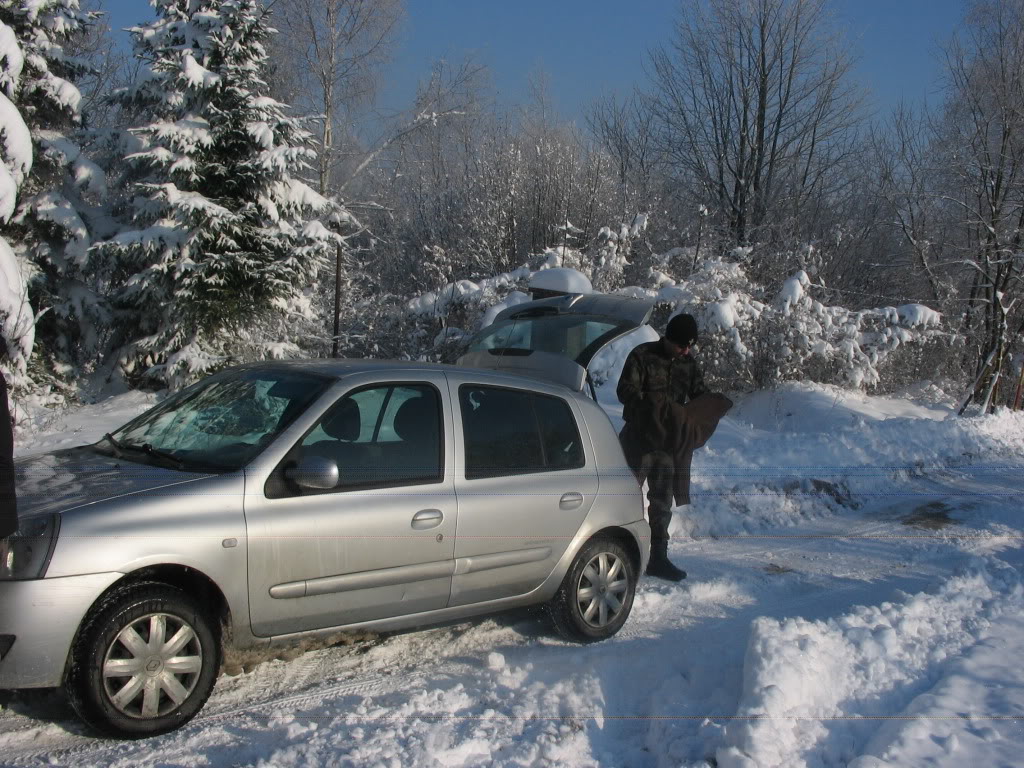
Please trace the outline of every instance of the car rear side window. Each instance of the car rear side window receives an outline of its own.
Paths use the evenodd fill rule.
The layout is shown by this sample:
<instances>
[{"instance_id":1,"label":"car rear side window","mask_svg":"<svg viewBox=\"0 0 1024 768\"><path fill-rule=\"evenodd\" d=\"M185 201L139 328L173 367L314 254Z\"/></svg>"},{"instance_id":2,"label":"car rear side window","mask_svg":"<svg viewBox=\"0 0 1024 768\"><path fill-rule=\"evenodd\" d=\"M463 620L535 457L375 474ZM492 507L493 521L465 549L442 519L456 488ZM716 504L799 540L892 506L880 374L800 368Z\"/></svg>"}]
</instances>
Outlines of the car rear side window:
<instances>
[{"instance_id":1,"label":"car rear side window","mask_svg":"<svg viewBox=\"0 0 1024 768\"><path fill-rule=\"evenodd\" d=\"M460 389L460 402L463 424L467 480L578 468L584 466L584 454L578 428L570 406L562 398L519 390L465 384Z\"/></svg>"}]
</instances>

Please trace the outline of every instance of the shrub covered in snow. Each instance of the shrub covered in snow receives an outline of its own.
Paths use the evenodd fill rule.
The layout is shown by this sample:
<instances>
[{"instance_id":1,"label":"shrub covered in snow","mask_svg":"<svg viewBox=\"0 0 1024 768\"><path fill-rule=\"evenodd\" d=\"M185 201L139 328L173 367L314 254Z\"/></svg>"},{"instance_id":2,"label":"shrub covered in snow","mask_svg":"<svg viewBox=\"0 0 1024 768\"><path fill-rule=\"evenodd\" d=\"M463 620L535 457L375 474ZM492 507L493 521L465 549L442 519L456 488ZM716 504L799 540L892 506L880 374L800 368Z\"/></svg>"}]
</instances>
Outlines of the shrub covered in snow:
<instances>
[{"instance_id":1,"label":"shrub covered in snow","mask_svg":"<svg viewBox=\"0 0 1024 768\"><path fill-rule=\"evenodd\" d=\"M33 159L31 137L20 112L13 102L20 88L24 64L24 54L13 29L0 18L0 139L0 228L0 286L0 330L7 345L10 358L6 363L8 375L12 375L16 385L24 381L27 364L34 342L35 320L28 298L27 284L21 262L12 249L7 239L7 225L15 211L18 192L30 171Z\"/></svg>"},{"instance_id":2,"label":"shrub covered in snow","mask_svg":"<svg viewBox=\"0 0 1024 768\"><path fill-rule=\"evenodd\" d=\"M688 312L696 316L701 332L699 356L715 386L738 389L771 387L784 380L809 380L855 387L884 386L882 371L895 355L910 345L934 344L946 350L953 339L941 329L941 315L921 304L855 310L824 304L813 297L823 287L814 285L807 274L800 270L774 291L750 281L742 263L729 260L707 260L685 279L678 282L663 272L652 269L649 287L623 289L624 294L654 298L659 304L653 323L659 330L673 313Z\"/></svg>"},{"instance_id":3,"label":"shrub covered in snow","mask_svg":"<svg viewBox=\"0 0 1024 768\"><path fill-rule=\"evenodd\" d=\"M0 219L9 220L8 241L17 257L35 315L21 310L22 324L35 323L35 359L17 364L21 384L44 396L51 386L66 387L79 365L92 363L99 353L99 343L111 321L103 308L102 289L92 278L88 262L89 248L104 214L100 205L106 189L104 172L79 147L82 130L81 95L75 84L89 69L86 63L69 53L87 32L97 14L81 11L78 0L38 0L34 2L0 2L0 65L4 91L17 107L0 105L7 148L22 156L21 189L15 210L10 185L0 180ZM21 335L21 354L26 358L31 347ZM16 120L18 110L24 121Z\"/></svg>"},{"instance_id":4,"label":"shrub covered in snow","mask_svg":"<svg viewBox=\"0 0 1024 768\"><path fill-rule=\"evenodd\" d=\"M619 288L615 293L657 301L651 325L660 331L672 315L685 311L696 316L701 332L698 354L710 383L716 388L737 390L770 387L787 380L808 380L854 387L895 388L936 370L922 371L919 366L931 361L919 352L930 347L947 356L953 338L942 330L940 314L920 304L855 310L824 304L813 297L822 287L814 285L807 274L800 270L772 292L749 279L742 262L729 259L704 260L686 279L677 280L661 269L651 268L646 285ZM431 338L428 355L456 346L505 307L529 298L513 289L537 273L524 268L479 282L460 281L410 300L406 313L422 321L429 318L442 333ZM567 248L547 250L540 269L563 268L566 263L579 264L585 255ZM910 376L883 378L883 371L909 348L919 351L910 357L917 366ZM600 385L610 374L610 368L599 359L595 361L595 377ZM656 259L667 271L674 262L671 253Z\"/></svg>"},{"instance_id":5,"label":"shrub covered in snow","mask_svg":"<svg viewBox=\"0 0 1024 768\"><path fill-rule=\"evenodd\" d=\"M648 214L638 213L630 224L622 223L617 228L605 227L600 229L595 243L592 276L596 291L611 292L624 286L624 272L629 265L635 240L646 231L648 224Z\"/></svg>"}]
</instances>

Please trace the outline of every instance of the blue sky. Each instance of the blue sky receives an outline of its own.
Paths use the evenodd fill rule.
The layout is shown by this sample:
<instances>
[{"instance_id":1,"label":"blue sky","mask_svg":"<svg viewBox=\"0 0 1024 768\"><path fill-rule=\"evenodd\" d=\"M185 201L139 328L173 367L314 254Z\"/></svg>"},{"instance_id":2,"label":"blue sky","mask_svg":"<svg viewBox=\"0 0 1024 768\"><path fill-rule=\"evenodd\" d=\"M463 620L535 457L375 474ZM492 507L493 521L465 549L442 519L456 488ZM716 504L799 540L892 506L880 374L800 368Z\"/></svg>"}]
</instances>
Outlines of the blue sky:
<instances>
[{"instance_id":1,"label":"blue sky","mask_svg":"<svg viewBox=\"0 0 1024 768\"><path fill-rule=\"evenodd\" d=\"M381 102L392 109L406 104L433 61L442 57L456 63L471 51L479 62L488 66L502 102L509 105L527 100L530 73L545 71L556 107L565 117L576 118L603 92L629 93L634 84L644 82L647 50L669 39L679 4L674 0L407 0L408 15L401 31L395 59L386 76ZM961 18L964 0L832 0L835 13L845 27L859 57L855 73L860 82L868 88L877 107L884 112L902 98L919 101L933 92L940 70L935 45L951 36ZM105 0L112 27L118 28L152 19L152 10L144 0Z\"/></svg>"}]
</instances>

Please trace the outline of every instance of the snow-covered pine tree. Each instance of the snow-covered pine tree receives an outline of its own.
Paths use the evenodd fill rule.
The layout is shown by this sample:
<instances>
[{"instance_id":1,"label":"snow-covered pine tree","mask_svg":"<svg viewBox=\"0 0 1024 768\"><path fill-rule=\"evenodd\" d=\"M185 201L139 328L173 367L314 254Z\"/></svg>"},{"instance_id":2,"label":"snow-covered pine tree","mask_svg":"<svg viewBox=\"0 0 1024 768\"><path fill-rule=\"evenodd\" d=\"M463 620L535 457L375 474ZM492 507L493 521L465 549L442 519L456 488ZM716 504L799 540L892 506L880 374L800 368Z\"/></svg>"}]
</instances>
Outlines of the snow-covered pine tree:
<instances>
[{"instance_id":1,"label":"snow-covered pine tree","mask_svg":"<svg viewBox=\"0 0 1024 768\"><path fill-rule=\"evenodd\" d=\"M630 259L634 240L647 230L649 216L645 213L637 213L630 224L622 223L615 229L606 226L601 228L594 243L593 265L591 278L595 289L600 292L612 292L624 286L624 270L631 265Z\"/></svg>"},{"instance_id":2,"label":"snow-covered pine tree","mask_svg":"<svg viewBox=\"0 0 1024 768\"><path fill-rule=\"evenodd\" d=\"M28 360L34 343L35 323L21 264L8 241L9 234L7 225L15 211L19 189L31 170L33 156L30 132L14 102L20 89L24 63L24 54L13 29L0 19L0 331L7 347L8 359L2 361L7 374L12 375L14 385L23 384Z\"/></svg>"},{"instance_id":3,"label":"snow-covered pine tree","mask_svg":"<svg viewBox=\"0 0 1024 768\"><path fill-rule=\"evenodd\" d=\"M288 353L290 347L260 330L275 327L282 313L298 311L337 239L320 221L308 217L331 212L332 204L297 178L312 156L302 122L287 115L285 106L265 95L266 41L271 32L265 8L255 0L155 0L156 22L132 30L136 55L144 64L138 79L118 96L122 105L151 115L151 122L129 129L136 149L126 158L131 168L124 214L131 228L96 247L115 261L123 279L116 299L125 316L121 361L128 375L156 374L174 388L223 363Z\"/></svg>"},{"instance_id":4,"label":"snow-covered pine tree","mask_svg":"<svg viewBox=\"0 0 1024 768\"><path fill-rule=\"evenodd\" d=\"M30 132L34 163L21 188L17 209L10 221L11 241L28 276L31 302L38 310L36 337L38 351L43 351L44 373L68 373L67 364L93 360L97 345L97 325L107 321L95 289L91 286L86 263L95 220L102 216L95 206L105 191L104 174L82 151L76 138L81 129L80 94L73 82L87 70L85 64L66 54L64 46L85 31L96 15L82 11L77 0L0 0L0 21L12 31L21 48L23 65L14 100Z\"/></svg>"}]
</instances>

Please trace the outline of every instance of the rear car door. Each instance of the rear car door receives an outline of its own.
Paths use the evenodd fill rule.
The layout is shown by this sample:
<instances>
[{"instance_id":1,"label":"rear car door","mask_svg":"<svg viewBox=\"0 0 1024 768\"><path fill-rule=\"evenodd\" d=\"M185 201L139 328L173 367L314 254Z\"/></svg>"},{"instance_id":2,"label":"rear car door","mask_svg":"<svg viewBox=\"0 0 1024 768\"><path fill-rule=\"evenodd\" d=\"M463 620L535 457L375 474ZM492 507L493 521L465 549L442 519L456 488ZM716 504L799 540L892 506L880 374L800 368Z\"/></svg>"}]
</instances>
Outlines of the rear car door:
<instances>
[{"instance_id":1,"label":"rear car door","mask_svg":"<svg viewBox=\"0 0 1024 768\"><path fill-rule=\"evenodd\" d=\"M562 389L541 384L515 386L481 380L468 371L464 374L449 374L457 431L462 435L455 480L459 511L451 607L527 593L542 583L564 553L593 504L598 488L596 462L573 397Z\"/></svg>"},{"instance_id":2,"label":"rear car door","mask_svg":"<svg viewBox=\"0 0 1024 768\"><path fill-rule=\"evenodd\" d=\"M446 469L446 457L453 456L452 419L444 374L425 370L417 375L355 385L330 406L272 472L259 493L247 493L248 563L251 622L255 635L264 636L331 627L443 608L447 604L453 568L456 505L452 476ZM335 460L340 471L337 486L325 491L305 490L286 480L287 469L310 455Z\"/></svg>"}]
</instances>

